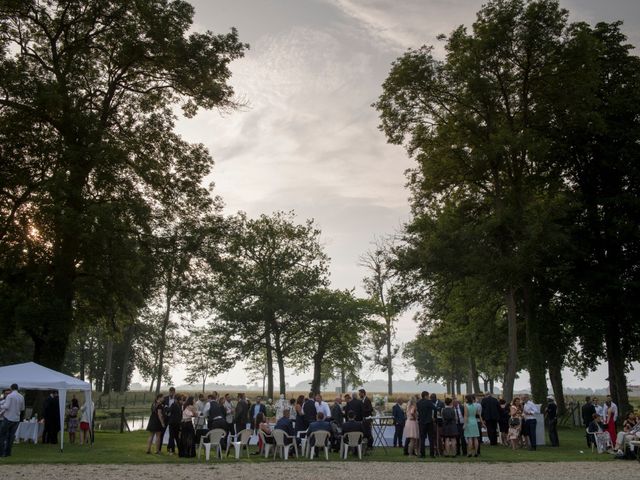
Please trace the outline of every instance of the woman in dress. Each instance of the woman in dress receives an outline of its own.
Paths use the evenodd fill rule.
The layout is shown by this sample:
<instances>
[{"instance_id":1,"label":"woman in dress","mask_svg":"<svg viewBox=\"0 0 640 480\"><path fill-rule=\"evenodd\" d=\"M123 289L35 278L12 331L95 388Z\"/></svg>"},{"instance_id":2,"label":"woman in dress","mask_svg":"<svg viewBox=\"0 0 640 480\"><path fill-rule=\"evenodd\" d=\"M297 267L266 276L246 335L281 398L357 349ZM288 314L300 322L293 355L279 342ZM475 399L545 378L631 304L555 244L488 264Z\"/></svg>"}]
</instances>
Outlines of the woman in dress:
<instances>
[{"instance_id":1,"label":"woman in dress","mask_svg":"<svg viewBox=\"0 0 640 480\"><path fill-rule=\"evenodd\" d=\"M266 443L271 444L275 444L275 439L271 436L272 432L271 428L266 419L266 417L261 411L256 417L256 423L258 426L258 430L263 432L265 435L265 439ZM263 452L264 446L262 443L262 439L259 435L259 441L258 446L259 448L259 452Z\"/></svg>"},{"instance_id":2,"label":"woman in dress","mask_svg":"<svg viewBox=\"0 0 640 480\"><path fill-rule=\"evenodd\" d=\"M295 405L295 430L296 434L302 431L306 431L308 427L306 424L304 415L303 406L305 398L304 395L298 395Z\"/></svg>"},{"instance_id":3,"label":"woman in dress","mask_svg":"<svg viewBox=\"0 0 640 480\"><path fill-rule=\"evenodd\" d=\"M504 398L499 399L499 417L498 422L500 434L500 440L503 446L509 446L508 437L509 423L510 415L509 408Z\"/></svg>"},{"instance_id":4,"label":"woman in dress","mask_svg":"<svg viewBox=\"0 0 640 480\"><path fill-rule=\"evenodd\" d=\"M521 430L522 424L522 412L520 406L520 399L516 397L510 407L509 418L509 425L508 429L507 438L511 445L513 450L516 450L520 443Z\"/></svg>"},{"instance_id":5,"label":"woman in dress","mask_svg":"<svg viewBox=\"0 0 640 480\"><path fill-rule=\"evenodd\" d=\"M477 410L477 406L472 395L466 395L465 399L466 401L464 408L464 435L467 442L467 447L468 457L477 456L478 442L478 438L480 434L476 417Z\"/></svg>"},{"instance_id":6,"label":"woman in dress","mask_svg":"<svg viewBox=\"0 0 640 480\"><path fill-rule=\"evenodd\" d=\"M79 423L78 416L80 409L78 400L74 397L72 398L70 407L67 412L68 418L68 431L69 435L70 443L75 443L76 435L78 428Z\"/></svg>"},{"instance_id":7,"label":"woman in dress","mask_svg":"<svg viewBox=\"0 0 640 480\"><path fill-rule=\"evenodd\" d=\"M607 407L606 412L605 426L611 438L612 444L615 444L617 435L615 423L616 418L615 417L615 411L612 407L612 402L610 398L604 403Z\"/></svg>"},{"instance_id":8,"label":"woman in dress","mask_svg":"<svg viewBox=\"0 0 640 480\"><path fill-rule=\"evenodd\" d=\"M412 396L409 401L407 408L407 419L405 423L404 433L405 439L405 455L414 455L418 456L420 451L419 438L420 438L417 417L416 397Z\"/></svg>"},{"instance_id":9,"label":"woman in dress","mask_svg":"<svg viewBox=\"0 0 640 480\"><path fill-rule=\"evenodd\" d=\"M162 435L165 425L165 421L163 413L163 394L158 394L152 406L149 421L146 430L150 432L147 448L147 454L151 454L151 446L154 441L154 437L156 437L155 443L156 447L155 454L160 454L160 452L162 441Z\"/></svg>"},{"instance_id":10,"label":"woman in dress","mask_svg":"<svg viewBox=\"0 0 640 480\"><path fill-rule=\"evenodd\" d=\"M455 457L456 455L458 431L456 419L456 413L452 405L452 398L445 398L445 406L442 410L442 422L443 420L442 434L444 438L444 457Z\"/></svg>"},{"instance_id":11,"label":"woman in dress","mask_svg":"<svg viewBox=\"0 0 640 480\"><path fill-rule=\"evenodd\" d=\"M182 414L182 418L178 448L179 456L181 457L190 458L195 457L195 431L193 423L193 419L198 417L198 411L194 404L194 397L190 396L184 401Z\"/></svg>"}]
</instances>

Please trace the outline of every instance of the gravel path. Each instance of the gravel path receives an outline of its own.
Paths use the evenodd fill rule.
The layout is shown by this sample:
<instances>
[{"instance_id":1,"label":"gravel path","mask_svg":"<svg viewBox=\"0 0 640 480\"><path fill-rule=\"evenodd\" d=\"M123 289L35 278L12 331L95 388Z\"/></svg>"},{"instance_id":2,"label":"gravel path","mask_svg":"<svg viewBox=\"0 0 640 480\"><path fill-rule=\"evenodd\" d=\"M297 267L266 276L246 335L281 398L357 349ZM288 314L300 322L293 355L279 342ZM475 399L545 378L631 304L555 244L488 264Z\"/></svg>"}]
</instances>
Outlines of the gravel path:
<instances>
[{"instance_id":1,"label":"gravel path","mask_svg":"<svg viewBox=\"0 0 640 480\"><path fill-rule=\"evenodd\" d=\"M0 465L0 476L9 479L23 479L46 478L70 480L79 479L121 480L146 479L160 480L221 478L225 480L240 479L267 479L271 478L299 480L334 479L396 480L459 478L503 480L518 478L527 478L533 480L586 480L602 478L613 478L619 480L640 478L640 463L633 461L614 462L536 463L474 463L457 464L453 463L420 463L350 462L346 463L332 462L257 464L219 465L211 464L163 465Z\"/></svg>"}]
</instances>

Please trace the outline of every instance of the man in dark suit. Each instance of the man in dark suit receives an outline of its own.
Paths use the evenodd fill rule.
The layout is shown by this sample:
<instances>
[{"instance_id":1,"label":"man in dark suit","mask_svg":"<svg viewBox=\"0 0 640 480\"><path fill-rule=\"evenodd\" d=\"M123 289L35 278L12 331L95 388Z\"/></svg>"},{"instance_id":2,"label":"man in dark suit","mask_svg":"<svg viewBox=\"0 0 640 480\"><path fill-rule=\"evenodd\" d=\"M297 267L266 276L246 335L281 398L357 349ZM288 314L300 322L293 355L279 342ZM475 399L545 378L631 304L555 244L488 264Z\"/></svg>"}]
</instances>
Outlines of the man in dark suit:
<instances>
[{"instance_id":1,"label":"man in dark suit","mask_svg":"<svg viewBox=\"0 0 640 480\"><path fill-rule=\"evenodd\" d=\"M306 425L310 426L310 424L316 421L317 411L314 399L315 397L314 393L310 392L309 396L304 402L302 408L304 416L304 420Z\"/></svg>"},{"instance_id":2,"label":"man in dark suit","mask_svg":"<svg viewBox=\"0 0 640 480\"><path fill-rule=\"evenodd\" d=\"M209 411L208 415L207 424L209 430L216 429L222 429L226 431L226 426L225 413L224 408L220 405L217 392L213 392L212 399L209 403Z\"/></svg>"},{"instance_id":3,"label":"man in dark suit","mask_svg":"<svg viewBox=\"0 0 640 480\"><path fill-rule=\"evenodd\" d=\"M498 431L498 422L500 415L499 400L492 396L491 392L487 392L481 401L482 415L487 429L487 433L490 441L490 445L494 446L497 445Z\"/></svg>"},{"instance_id":4,"label":"man in dark suit","mask_svg":"<svg viewBox=\"0 0 640 480\"><path fill-rule=\"evenodd\" d=\"M282 430L288 435L295 438L295 431L293 423L290 417L290 408L285 408L282 412L283 416L277 421L275 427L274 425L274 430ZM289 444L292 443L292 439L286 438L285 436L285 444Z\"/></svg>"},{"instance_id":5,"label":"man in dark suit","mask_svg":"<svg viewBox=\"0 0 640 480\"><path fill-rule=\"evenodd\" d=\"M355 394L347 401L347 405L345 409L345 413L348 413L349 411L353 411L355 416L355 420L361 422L363 418L362 406L362 402Z\"/></svg>"},{"instance_id":6,"label":"man in dark suit","mask_svg":"<svg viewBox=\"0 0 640 480\"><path fill-rule=\"evenodd\" d=\"M597 412L596 411L595 407L591 401L591 397L587 396L585 399L585 403L581 409L581 414L583 422L584 427L587 428L593 419L593 415ZM592 439L592 435L587 434L586 439L587 437L587 448L591 448Z\"/></svg>"},{"instance_id":7,"label":"man in dark suit","mask_svg":"<svg viewBox=\"0 0 640 480\"><path fill-rule=\"evenodd\" d=\"M403 399L399 397L392 409L392 414L394 421L395 430L393 442L393 447L402 447L403 432L406 421L406 412L402 409Z\"/></svg>"},{"instance_id":8,"label":"man in dark suit","mask_svg":"<svg viewBox=\"0 0 640 480\"><path fill-rule=\"evenodd\" d=\"M553 397L548 397L548 404L545 413L545 419L549 435L550 441L552 447L559 447L559 441L557 427L557 406Z\"/></svg>"},{"instance_id":9,"label":"man in dark suit","mask_svg":"<svg viewBox=\"0 0 640 480\"><path fill-rule=\"evenodd\" d=\"M236 404L234 418L236 433L238 433L247 428L246 426L248 422L249 411L249 407L245 397L245 393L238 393L238 400Z\"/></svg>"},{"instance_id":10,"label":"man in dark suit","mask_svg":"<svg viewBox=\"0 0 640 480\"><path fill-rule=\"evenodd\" d=\"M347 415L347 421L343 423L342 430L342 434L343 436L348 433L353 432L360 432L364 434L363 423L355 420L355 415L353 411L349 411Z\"/></svg>"},{"instance_id":11,"label":"man in dark suit","mask_svg":"<svg viewBox=\"0 0 640 480\"><path fill-rule=\"evenodd\" d=\"M321 431L327 431L331 434L331 430L331 426L330 422L326 421L325 416L323 412L317 412L317 420L310 423L307 431L309 436L314 432ZM315 438L310 439L310 446L313 447L315 446ZM330 443L331 439L331 435L330 436L327 441Z\"/></svg>"},{"instance_id":12,"label":"man in dark suit","mask_svg":"<svg viewBox=\"0 0 640 480\"><path fill-rule=\"evenodd\" d=\"M455 412L458 435L456 441L456 455L460 455L467 456L467 445L464 436L464 406L458 401L456 396L454 395L452 404Z\"/></svg>"},{"instance_id":13,"label":"man in dark suit","mask_svg":"<svg viewBox=\"0 0 640 480\"><path fill-rule=\"evenodd\" d=\"M58 438L58 434L61 428L60 423L59 398L57 391L52 391L44 402L43 413L44 424L43 437L43 443L57 444Z\"/></svg>"},{"instance_id":14,"label":"man in dark suit","mask_svg":"<svg viewBox=\"0 0 640 480\"><path fill-rule=\"evenodd\" d=\"M360 389L358 393L362 403L362 418L364 433L364 435L367 440L367 450L372 449L374 441L372 433L372 421L366 418L373 416L373 406L371 401L368 397L365 389Z\"/></svg>"},{"instance_id":15,"label":"man in dark suit","mask_svg":"<svg viewBox=\"0 0 640 480\"><path fill-rule=\"evenodd\" d=\"M435 458L434 418L435 406L429 397L429 393L426 391L421 392L421 399L418 401L416 406L418 415L418 421L420 437L420 452L421 458L426 458L425 445L426 438L429 438L430 457Z\"/></svg>"},{"instance_id":16,"label":"man in dark suit","mask_svg":"<svg viewBox=\"0 0 640 480\"><path fill-rule=\"evenodd\" d=\"M342 407L342 400L339 396L335 398L334 403L331 407L331 420L337 427L341 427L344 421L344 415Z\"/></svg>"},{"instance_id":17,"label":"man in dark suit","mask_svg":"<svg viewBox=\"0 0 640 480\"><path fill-rule=\"evenodd\" d=\"M172 404L168 408L168 417L166 421L169 431L169 439L167 447L167 452L172 455L175 454L175 448L178 443L182 418L182 404L181 397L177 396Z\"/></svg>"},{"instance_id":18,"label":"man in dark suit","mask_svg":"<svg viewBox=\"0 0 640 480\"><path fill-rule=\"evenodd\" d=\"M258 427L256 422L256 418L259 413L263 413L266 418L266 406L262 402L262 397L257 397L255 404L251 406L250 411L251 421L252 427L255 431Z\"/></svg>"}]
</instances>

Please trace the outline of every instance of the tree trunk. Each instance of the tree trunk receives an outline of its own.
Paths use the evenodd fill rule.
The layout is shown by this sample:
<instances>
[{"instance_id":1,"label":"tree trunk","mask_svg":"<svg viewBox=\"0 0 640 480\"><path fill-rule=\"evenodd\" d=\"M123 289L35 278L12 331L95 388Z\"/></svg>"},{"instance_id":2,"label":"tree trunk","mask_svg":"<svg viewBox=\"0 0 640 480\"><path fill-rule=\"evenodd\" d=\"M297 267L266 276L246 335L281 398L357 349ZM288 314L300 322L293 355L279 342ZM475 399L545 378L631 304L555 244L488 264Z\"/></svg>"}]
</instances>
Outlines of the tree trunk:
<instances>
[{"instance_id":1,"label":"tree trunk","mask_svg":"<svg viewBox=\"0 0 640 480\"><path fill-rule=\"evenodd\" d=\"M489 390L491 394L494 394L494 384L495 382L493 378L491 378L489 382Z\"/></svg>"},{"instance_id":2,"label":"tree trunk","mask_svg":"<svg viewBox=\"0 0 640 480\"><path fill-rule=\"evenodd\" d=\"M566 414L566 404L564 395L563 390L563 383L561 367L561 363L551 361L551 358L548 363L549 367L549 374L550 380L554 394L554 396L558 409L558 415L560 416Z\"/></svg>"},{"instance_id":3,"label":"tree trunk","mask_svg":"<svg viewBox=\"0 0 640 480\"><path fill-rule=\"evenodd\" d=\"M342 394L346 393L347 389L346 377L345 373L344 368L341 368L340 371L341 392Z\"/></svg>"},{"instance_id":4,"label":"tree trunk","mask_svg":"<svg viewBox=\"0 0 640 480\"><path fill-rule=\"evenodd\" d=\"M315 393L319 393L321 386L321 374L322 360L324 355L323 351L319 350L314 356L313 361L313 377L311 387L311 391Z\"/></svg>"},{"instance_id":5,"label":"tree trunk","mask_svg":"<svg viewBox=\"0 0 640 480\"><path fill-rule=\"evenodd\" d=\"M279 393L282 395L286 395L286 388L285 365L284 356L281 347L280 336L278 332L275 332L274 336L275 338L275 348L276 360L278 369L279 377Z\"/></svg>"},{"instance_id":6,"label":"tree trunk","mask_svg":"<svg viewBox=\"0 0 640 480\"><path fill-rule=\"evenodd\" d=\"M608 364L609 379L609 389L613 402L617 404L619 409L619 419L625 418L631 409L629 401L627 381L625 371L625 358L622 352L620 341L621 330L617 331L616 322L610 320L606 322L605 335L605 341Z\"/></svg>"},{"instance_id":7,"label":"tree trunk","mask_svg":"<svg viewBox=\"0 0 640 480\"><path fill-rule=\"evenodd\" d=\"M391 396L393 392L392 378L393 376L393 366L391 338L392 335L391 324L392 319L388 318L385 318L386 326L386 340L387 362L388 391L388 395Z\"/></svg>"},{"instance_id":8,"label":"tree trunk","mask_svg":"<svg viewBox=\"0 0 640 480\"><path fill-rule=\"evenodd\" d=\"M526 285L523 289L523 310L525 326L528 366L532 398L537 403L541 403L545 406L545 401L548 396L548 391L546 379L546 361L544 353L544 347L541 340L540 327L539 319L535 315L533 304L533 293L530 285Z\"/></svg>"},{"instance_id":9,"label":"tree trunk","mask_svg":"<svg viewBox=\"0 0 640 480\"><path fill-rule=\"evenodd\" d=\"M119 392L126 392L129 386L128 383L128 376L131 353L132 341L133 341L134 325L129 325L126 330L124 338L124 350L122 362L122 368L120 381L120 385Z\"/></svg>"},{"instance_id":10,"label":"tree trunk","mask_svg":"<svg viewBox=\"0 0 640 480\"><path fill-rule=\"evenodd\" d=\"M273 399L274 388L273 361L273 348L271 344L271 333L269 321L267 321L266 328L265 336L266 346L266 363L265 367L267 384L267 392L266 394L268 399Z\"/></svg>"},{"instance_id":11,"label":"tree trunk","mask_svg":"<svg viewBox=\"0 0 640 480\"><path fill-rule=\"evenodd\" d=\"M462 395L462 381L458 379L456 382L456 395Z\"/></svg>"},{"instance_id":12,"label":"tree trunk","mask_svg":"<svg viewBox=\"0 0 640 480\"><path fill-rule=\"evenodd\" d=\"M517 359L518 353L517 330L516 301L515 303L515 288L509 287L505 294L505 302L507 309L508 331L508 351L507 364L503 386L503 397L507 402L511 402L513 398L513 394L515 379L517 372Z\"/></svg>"},{"instance_id":13,"label":"tree trunk","mask_svg":"<svg viewBox=\"0 0 640 480\"><path fill-rule=\"evenodd\" d=\"M166 334L168 329L171 311L171 303L173 295L172 290L172 272L170 272L167 281L165 299L165 310L160 334L158 356L158 360L156 378L156 382L155 391L157 396L160 392L160 390L162 383L162 377L164 365L164 360L166 344Z\"/></svg>"},{"instance_id":14,"label":"tree trunk","mask_svg":"<svg viewBox=\"0 0 640 480\"><path fill-rule=\"evenodd\" d=\"M112 388L112 374L113 352L113 341L110 337L107 340L105 356L105 373L104 378L103 393L107 394L111 392Z\"/></svg>"},{"instance_id":15,"label":"tree trunk","mask_svg":"<svg viewBox=\"0 0 640 480\"><path fill-rule=\"evenodd\" d=\"M80 361L80 380L85 380L85 371L86 365L85 367L86 362L85 353L85 345L84 336L81 340Z\"/></svg>"},{"instance_id":16,"label":"tree trunk","mask_svg":"<svg viewBox=\"0 0 640 480\"><path fill-rule=\"evenodd\" d=\"M480 388L477 369L476 362L474 357L470 356L469 359L469 382L473 390L474 391L470 393L475 393L480 392Z\"/></svg>"}]
</instances>

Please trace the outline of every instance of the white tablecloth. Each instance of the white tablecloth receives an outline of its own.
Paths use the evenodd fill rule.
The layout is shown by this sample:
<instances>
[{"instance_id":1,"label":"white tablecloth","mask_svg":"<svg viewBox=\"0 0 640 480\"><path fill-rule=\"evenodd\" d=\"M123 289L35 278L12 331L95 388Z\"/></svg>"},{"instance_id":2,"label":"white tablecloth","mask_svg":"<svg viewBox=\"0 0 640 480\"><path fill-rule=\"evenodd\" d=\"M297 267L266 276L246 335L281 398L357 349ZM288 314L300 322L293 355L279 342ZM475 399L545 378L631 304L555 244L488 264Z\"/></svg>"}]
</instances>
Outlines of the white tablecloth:
<instances>
[{"instance_id":1,"label":"white tablecloth","mask_svg":"<svg viewBox=\"0 0 640 480\"><path fill-rule=\"evenodd\" d=\"M16 434L16 441L27 440L31 440L35 443L38 443L38 438L42 436L44 425L43 423L20 422L17 429Z\"/></svg>"}]
</instances>

